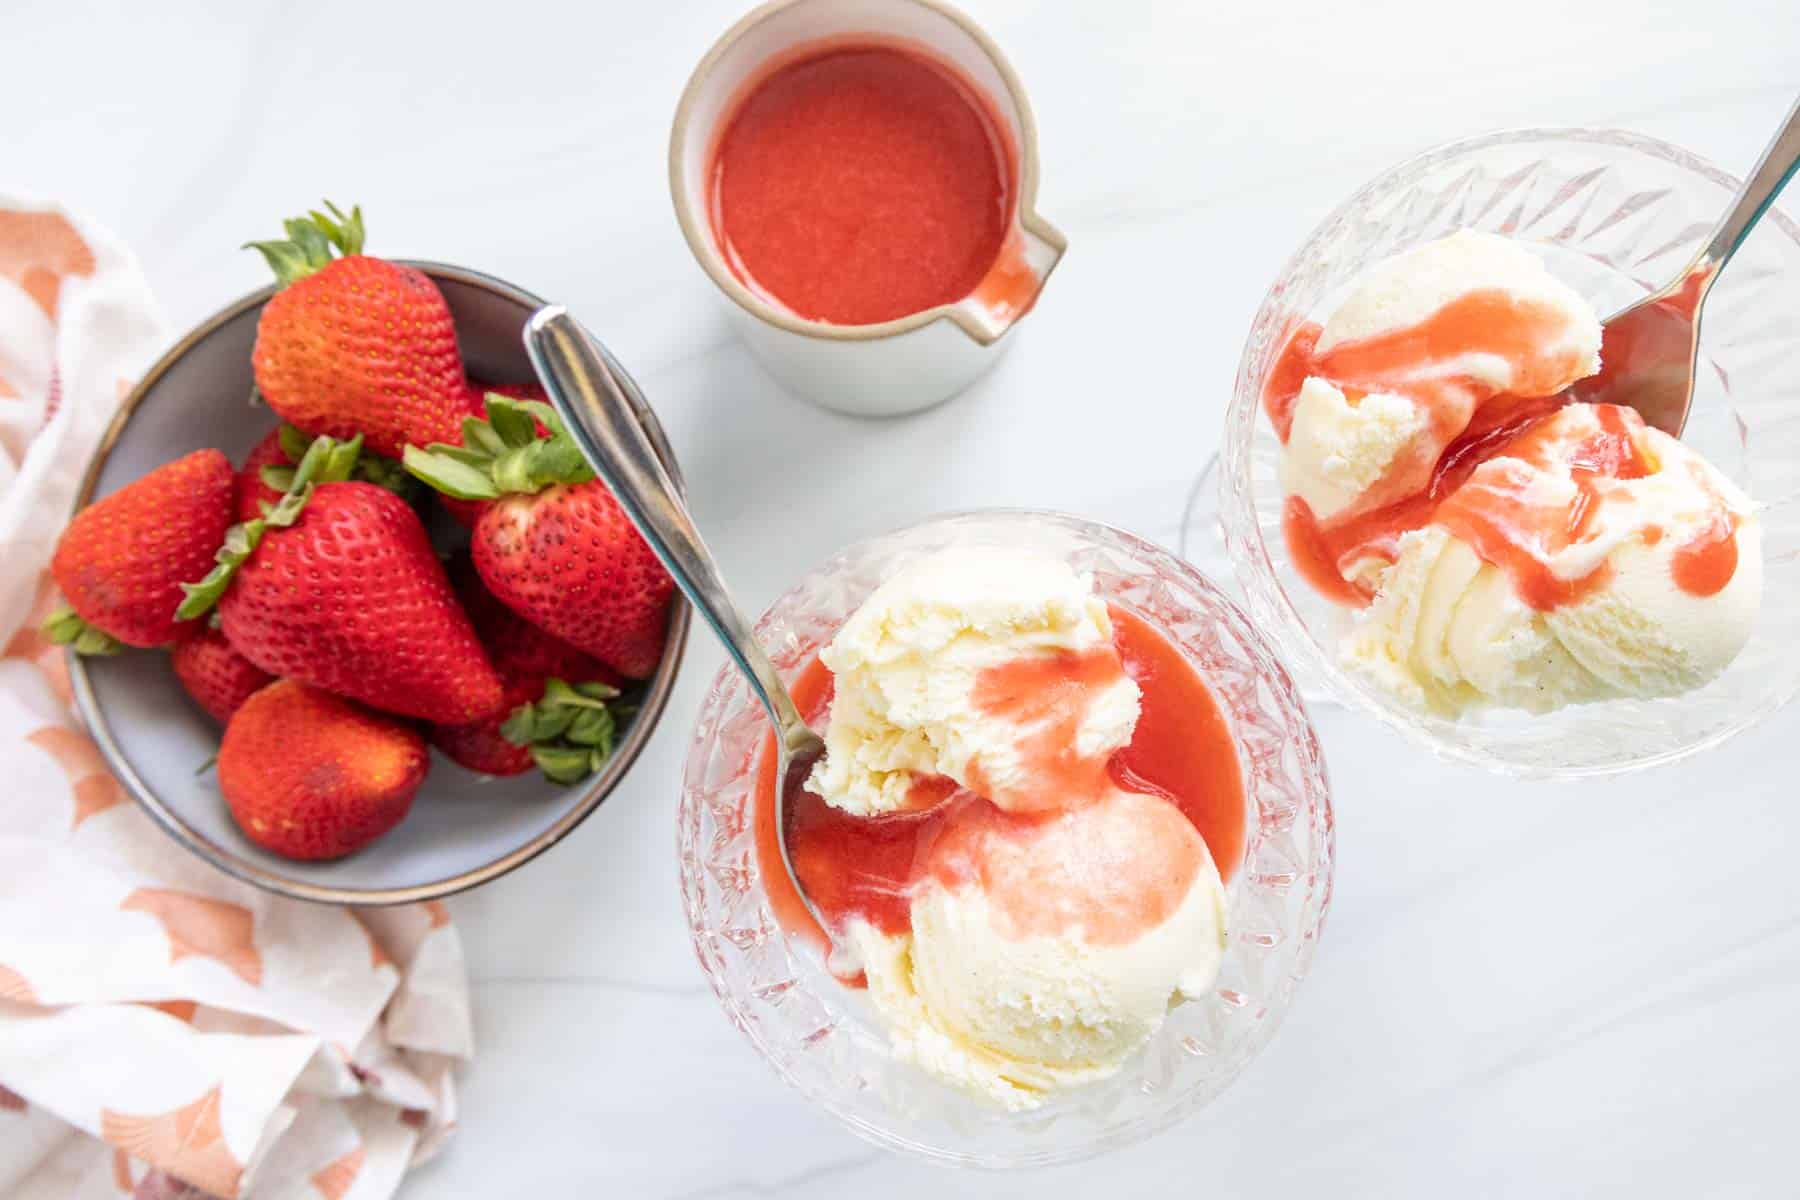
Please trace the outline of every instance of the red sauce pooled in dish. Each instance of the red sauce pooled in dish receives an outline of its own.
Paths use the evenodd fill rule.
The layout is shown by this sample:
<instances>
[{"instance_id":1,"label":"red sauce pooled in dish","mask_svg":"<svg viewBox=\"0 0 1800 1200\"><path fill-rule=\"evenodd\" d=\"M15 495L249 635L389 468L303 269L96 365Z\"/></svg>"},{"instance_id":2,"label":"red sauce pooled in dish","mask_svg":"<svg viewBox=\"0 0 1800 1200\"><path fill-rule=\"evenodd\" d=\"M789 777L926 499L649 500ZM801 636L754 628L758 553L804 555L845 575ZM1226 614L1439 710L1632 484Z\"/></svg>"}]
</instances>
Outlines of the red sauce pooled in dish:
<instances>
[{"instance_id":1,"label":"red sauce pooled in dish","mask_svg":"<svg viewBox=\"0 0 1800 1200\"><path fill-rule=\"evenodd\" d=\"M1019 253L1004 257L1015 199L1018 157L1006 127L985 95L953 66L912 48L868 39L831 40L777 65L747 86L711 150L710 199L713 234L739 280L805 319L848 325L880 323L980 293L994 307L1028 308L1036 282L1008 280L1025 266Z\"/></svg>"},{"instance_id":2,"label":"red sauce pooled in dish","mask_svg":"<svg viewBox=\"0 0 1800 1200\"><path fill-rule=\"evenodd\" d=\"M1128 940L1163 918L1185 894L1195 863L1184 842L1189 830L1201 837L1224 879L1232 877L1242 857L1245 835L1244 795L1234 741L1216 701L1184 655L1143 619L1117 606L1110 608L1118 659L1141 689L1141 712L1131 743L1104 763L1109 783L1137 796L1088 802L1071 814L1009 813L944 779L914 785L940 801L933 809L870 818L843 813L803 788L789 804L787 833L790 855L814 902L832 925L858 916L890 935L910 929L911 887L928 875L948 884L977 881L993 885L995 906L1018 934L1059 930L1078 912L1095 940ZM782 928L827 944L782 870L774 830L775 745L769 734L758 767L753 801L759 872ZM815 728L823 726L832 696L832 673L815 659L792 688L796 703ZM1115 847L1136 845L1132 904L1114 904L1117 875L1107 876L1104 862L1070 853L1102 842ZM1030 876L1072 856L1080 864L1060 863L1061 896L1029 886ZM1029 697L1000 695L995 676L996 702L1029 706ZM1099 785L1084 769L1074 780L1082 787Z\"/></svg>"}]
</instances>

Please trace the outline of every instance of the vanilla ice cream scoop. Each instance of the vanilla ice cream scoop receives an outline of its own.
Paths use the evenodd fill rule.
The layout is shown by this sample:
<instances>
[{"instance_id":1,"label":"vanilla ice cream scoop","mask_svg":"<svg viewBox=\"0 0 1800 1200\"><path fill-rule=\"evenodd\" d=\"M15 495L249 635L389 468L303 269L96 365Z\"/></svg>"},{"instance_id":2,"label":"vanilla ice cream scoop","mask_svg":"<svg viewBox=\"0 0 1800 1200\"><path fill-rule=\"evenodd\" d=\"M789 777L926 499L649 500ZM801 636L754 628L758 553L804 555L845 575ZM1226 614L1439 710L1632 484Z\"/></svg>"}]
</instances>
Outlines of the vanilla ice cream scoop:
<instances>
[{"instance_id":1,"label":"vanilla ice cream scoop","mask_svg":"<svg viewBox=\"0 0 1800 1200\"><path fill-rule=\"evenodd\" d=\"M1121 790L1108 771L1113 754L1131 744L1142 698L1115 645L1112 618L1090 579L1057 558L1013 547L950 548L909 563L868 597L820 656L836 680L824 755L808 785L832 808L886 822L898 839L920 830L903 886L905 919L857 913L846 920L845 934L899 1057L966 1091L1016 1111L1038 1106L1048 1093L1113 1075L1161 1026L1172 1004L1204 993L1218 973L1225 939L1225 897L1219 871L1192 819L1167 795Z\"/></svg>"},{"instance_id":2,"label":"vanilla ice cream scoop","mask_svg":"<svg viewBox=\"0 0 1800 1200\"><path fill-rule=\"evenodd\" d=\"M1179 810L1160 797L1124 792L1047 819L1017 817L990 809L939 838L912 906L911 934L887 935L859 922L850 939L862 957L873 1002L886 1020L897 1055L968 1091L1016 1111L1038 1106L1050 1092L1110 1077L1161 1027L1173 1003L1205 994L1219 971L1225 940L1225 898L1220 876L1203 840Z\"/></svg>"},{"instance_id":3,"label":"vanilla ice cream scoop","mask_svg":"<svg viewBox=\"0 0 1800 1200\"><path fill-rule=\"evenodd\" d=\"M943 776L1005 808L1055 808L1073 799L1065 793L1098 788L1107 756L1128 742L1138 716L1139 694L1113 647L1111 618L1089 579L1050 555L1004 547L955 547L915 561L884 582L846 622L820 656L836 679L825 753L808 785L832 805L861 815L916 808L916 785ZM1046 738L1064 744L1068 754L1048 757L1028 752Z\"/></svg>"},{"instance_id":4,"label":"vanilla ice cream scoop","mask_svg":"<svg viewBox=\"0 0 1800 1200\"><path fill-rule=\"evenodd\" d=\"M1545 712L1568 704L1623 697L1654 698L1679 694L1710 682L1729 665L1750 638L1761 596L1761 531L1753 506L1740 490L1684 444L1644 425L1634 411L1575 403L1544 419L1485 463L1440 507L1432 525L1404 536L1401 554L1344 646L1346 664L1393 693L1429 709L1454 714L1479 703Z\"/></svg>"},{"instance_id":5,"label":"vanilla ice cream scoop","mask_svg":"<svg viewBox=\"0 0 1800 1200\"><path fill-rule=\"evenodd\" d=\"M1327 521L1386 505L1425 488L1444 449L1468 427L1476 409L1495 396L1548 397L1598 370L1601 327L1591 307L1526 249L1497 235L1463 231L1384 260L1369 269L1318 332L1308 373L1292 406L1279 469L1283 488L1306 502L1317 519Z\"/></svg>"},{"instance_id":6,"label":"vanilla ice cream scoop","mask_svg":"<svg viewBox=\"0 0 1800 1200\"><path fill-rule=\"evenodd\" d=\"M1585 700L1671 696L1705 684L1724 670L1748 641L1761 598L1761 534L1751 502L1704 459L1618 406L1566 403L1568 387L1598 371L1602 329L1591 307L1526 249L1501 237L1464 231L1371 266L1324 325L1296 330L1272 376L1266 404L1282 440L1283 528L1295 566L1328 596L1363 608L1340 652L1350 670L1419 707L1451 715L1485 705L1544 712Z\"/></svg>"}]
</instances>

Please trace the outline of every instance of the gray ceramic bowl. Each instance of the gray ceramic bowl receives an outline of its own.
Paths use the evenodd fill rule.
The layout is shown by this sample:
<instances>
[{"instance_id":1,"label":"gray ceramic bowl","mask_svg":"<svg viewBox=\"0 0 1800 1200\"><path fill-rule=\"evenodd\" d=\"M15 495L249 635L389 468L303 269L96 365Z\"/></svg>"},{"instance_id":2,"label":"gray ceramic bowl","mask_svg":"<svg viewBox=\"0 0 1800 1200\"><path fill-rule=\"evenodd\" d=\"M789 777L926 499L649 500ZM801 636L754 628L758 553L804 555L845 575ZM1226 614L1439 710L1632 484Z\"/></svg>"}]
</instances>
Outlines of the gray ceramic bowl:
<instances>
[{"instance_id":1,"label":"gray ceramic bowl","mask_svg":"<svg viewBox=\"0 0 1800 1200\"><path fill-rule=\"evenodd\" d=\"M484 883L520 866L568 834L603 801L633 764L665 709L685 646L691 611L678 595L672 614L667 651L605 770L580 784L563 787L534 774L488 780L433 754L432 771L403 824L373 845L341 861L313 864L288 861L260 850L240 833L226 810L213 773L195 773L216 751L221 730L183 693L162 653L134 652L108 659L71 659L71 678L81 714L114 771L150 815L182 844L220 868L259 887L304 899L339 903L388 904L440 897ZM236 302L196 328L154 366L127 399L87 470L77 506L104 496L166 462L206 445L220 448L236 461L277 422L271 410L248 402L253 383L250 359L258 317L272 287ZM486 275L441 264L414 262L440 285L454 316L470 376L494 383L533 379L520 337L525 322L542 300ZM680 473L663 431L626 371L611 363L671 474L680 484Z\"/></svg>"}]
</instances>

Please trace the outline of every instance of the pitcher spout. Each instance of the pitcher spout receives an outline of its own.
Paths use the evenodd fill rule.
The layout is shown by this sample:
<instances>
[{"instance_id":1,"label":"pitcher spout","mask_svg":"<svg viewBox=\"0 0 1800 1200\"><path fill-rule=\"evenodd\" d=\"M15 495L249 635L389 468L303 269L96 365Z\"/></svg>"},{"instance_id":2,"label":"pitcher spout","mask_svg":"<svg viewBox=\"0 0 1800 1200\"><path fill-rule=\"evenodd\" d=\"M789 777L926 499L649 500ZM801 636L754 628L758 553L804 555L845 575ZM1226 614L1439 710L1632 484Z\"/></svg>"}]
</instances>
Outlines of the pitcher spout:
<instances>
[{"instance_id":1,"label":"pitcher spout","mask_svg":"<svg viewBox=\"0 0 1800 1200\"><path fill-rule=\"evenodd\" d=\"M992 267L973 291L953 308L951 316L970 337L984 346L996 341L1033 308L1047 280L1067 249L1067 239L1053 225L1032 213L1022 218L1009 233Z\"/></svg>"}]
</instances>

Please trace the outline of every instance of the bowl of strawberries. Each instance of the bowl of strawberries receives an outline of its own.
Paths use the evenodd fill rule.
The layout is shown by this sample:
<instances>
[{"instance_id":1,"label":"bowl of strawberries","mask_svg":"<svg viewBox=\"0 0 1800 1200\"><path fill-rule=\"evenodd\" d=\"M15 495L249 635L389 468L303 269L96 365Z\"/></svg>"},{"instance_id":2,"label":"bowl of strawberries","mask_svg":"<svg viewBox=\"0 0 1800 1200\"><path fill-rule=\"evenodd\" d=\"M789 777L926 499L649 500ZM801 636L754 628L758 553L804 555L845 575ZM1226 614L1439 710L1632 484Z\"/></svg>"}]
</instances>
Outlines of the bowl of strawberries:
<instances>
[{"instance_id":1,"label":"bowl of strawberries","mask_svg":"<svg viewBox=\"0 0 1800 1200\"><path fill-rule=\"evenodd\" d=\"M556 844L600 804L632 765L664 710L680 664L690 613L655 556L579 454L533 380L520 335L541 299L487 275L438 263L390 261L365 253L362 214L331 207L285 223L285 238L256 244L278 281L202 322L155 365L126 400L90 465L51 569L66 604L45 623L49 637L68 646L76 703L114 773L172 836L222 869L272 891L326 902L380 904L436 898L494 879ZM611 364L673 479L681 476L663 431L627 373Z\"/></svg>"}]
</instances>

